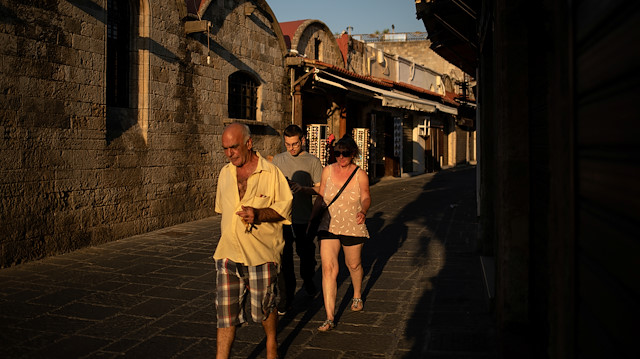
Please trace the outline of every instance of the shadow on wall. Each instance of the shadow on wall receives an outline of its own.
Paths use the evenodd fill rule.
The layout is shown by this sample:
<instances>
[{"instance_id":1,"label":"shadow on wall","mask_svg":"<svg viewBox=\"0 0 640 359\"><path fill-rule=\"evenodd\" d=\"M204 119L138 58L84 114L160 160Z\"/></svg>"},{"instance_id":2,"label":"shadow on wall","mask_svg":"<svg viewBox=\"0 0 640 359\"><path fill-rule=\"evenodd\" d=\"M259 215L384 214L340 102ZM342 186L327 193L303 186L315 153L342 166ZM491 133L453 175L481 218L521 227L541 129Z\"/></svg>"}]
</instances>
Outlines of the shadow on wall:
<instances>
[{"instance_id":1,"label":"shadow on wall","mask_svg":"<svg viewBox=\"0 0 640 359\"><path fill-rule=\"evenodd\" d=\"M222 59L227 61L237 69L243 71L250 73L262 84L266 82L255 70L240 59L231 51L227 48L232 44L223 44L211 38L206 37L216 35L223 25L226 19L222 14L216 12L218 9L214 6L209 6L201 19L211 21L212 26L210 27L209 32L195 33L190 36L201 44L206 55L207 48ZM269 25L265 23L254 13L258 11L270 21L273 21L272 16L259 7L255 7L252 13L244 15L260 28L271 36L276 37L277 35ZM233 15L235 9L232 9L226 16Z\"/></svg>"},{"instance_id":2,"label":"shadow on wall","mask_svg":"<svg viewBox=\"0 0 640 359\"><path fill-rule=\"evenodd\" d=\"M97 20L104 24L106 20L106 9L92 1L80 0L68 0L69 3L76 7Z\"/></svg>"},{"instance_id":3,"label":"shadow on wall","mask_svg":"<svg viewBox=\"0 0 640 359\"><path fill-rule=\"evenodd\" d=\"M14 11L1 4L0 5L0 23L10 24L14 24L18 23L23 25L27 23L19 17Z\"/></svg>"},{"instance_id":4,"label":"shadow on wall","mask_svg":"<svg viewBox=\"0 0 640 359\"><path fill-rule=\"evenodd\" d=\"M106 107L106 137L107 145L111 144L115 140L119 138L128 130L136 125L137 125L137 113L134 109L109 106Z\"/></svg>"},{"instance_id":5,"label":"shadow on wall","mask_svg":"<svg viewBox=\"0 0 640 359\"><path fill-rule=\"evenodd\" d=\"M259 19L256 15L252 13L248 18L263 30L272 36L276 37L277 36L275 32L266 24ZM264 12L263 13L264 16L271 21L273 21L274 20L269 17L271 16ZM256 8L256 12L258 8Z\"/></svg>"},{"instance_id":6,"label":"shadow on wall","mask_svg":"<svg viewBox=\"0 0 640 359\"><path fill-rule=\"evenodd\" d=\"M280 136L280 133L274 128L268 125L254 125L248 124L250 128L251 132L252 135L267 136Z\"/></svg>"}]
</instances>

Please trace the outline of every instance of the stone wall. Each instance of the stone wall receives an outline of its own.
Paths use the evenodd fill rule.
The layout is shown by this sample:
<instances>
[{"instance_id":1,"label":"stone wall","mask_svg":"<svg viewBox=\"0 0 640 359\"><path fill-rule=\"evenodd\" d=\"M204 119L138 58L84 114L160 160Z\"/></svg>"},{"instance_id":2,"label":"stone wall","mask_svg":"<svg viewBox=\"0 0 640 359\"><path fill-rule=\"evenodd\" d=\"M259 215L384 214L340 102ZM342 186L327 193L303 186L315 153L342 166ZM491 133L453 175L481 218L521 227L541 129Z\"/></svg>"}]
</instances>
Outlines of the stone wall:
<instances>
[{"instance_id":1,"label":"stone wall","mask_svg":"<svg viewBox=\"0 0 640 359\"><path fill-rule=\"evenodd\" d=\"M283 107L287 95L281 34L268 7L246 16L241 1L215 1L203 16L213 23L208 51L205 33L186 35L179 2L138 1L132 4L136 40L132 41L131 108L121 111L107 107L105 97L106 1L69 2L60 0L26 3L4 2L0 9L0 154L0 268L213 215L217 173L227 161L220 149L220 135L225 124L231 122L227 109L228 75L240 69L259 79L259 123L251 126L258 150L265 155L280 152L280 132L290 116ZM115 119L119 126L119 131L108 133L107 122Z\"/></svg>"},{"instance_id":2,"label":"stone wall","mask_svg":"<svg viewBox=\"0 0 640 359\"><path fill-rule=\"evenodd\" d=\"M366 72L365 56L364 56L366 44L364 42L351 38L348 34L344 34L340 37L344 38L348 45L348 47L345 63L345 68L349 71L362 75L364 75Z\"/></svg>"},{"instance_id":3,"label":"stone wall","mask_svg":"<svg viewBox=\"0 0 640 359\"><path fill-rule=\"evenodd\" d=\"M399 42L383 41L372 43L375 48L380 49L386 52L404 57L435 71L440 74L449 76L456 80L460 81L464 81L464 75L462 71L453 64L450 63L429 48L431 42L428 40L422 40L418 41L409 41Z\"/></svg>"},{"instance_id":4,"label":"stone wall","mask_svg":"<svg viewBox=\"0 0 640 359\"><path fill-rule=\"evenodd\" d=\"M311 59L316 59L314 55L316 54L316 41L318 41L320 45L318 60L340 67L344 67L344 61L338 45L329 28L321 22L312 20L308 26L301 26L302 33L300 35L296 34L296 41L297 39L296 49L299 53Z\"/></svg>"}]
</instances>

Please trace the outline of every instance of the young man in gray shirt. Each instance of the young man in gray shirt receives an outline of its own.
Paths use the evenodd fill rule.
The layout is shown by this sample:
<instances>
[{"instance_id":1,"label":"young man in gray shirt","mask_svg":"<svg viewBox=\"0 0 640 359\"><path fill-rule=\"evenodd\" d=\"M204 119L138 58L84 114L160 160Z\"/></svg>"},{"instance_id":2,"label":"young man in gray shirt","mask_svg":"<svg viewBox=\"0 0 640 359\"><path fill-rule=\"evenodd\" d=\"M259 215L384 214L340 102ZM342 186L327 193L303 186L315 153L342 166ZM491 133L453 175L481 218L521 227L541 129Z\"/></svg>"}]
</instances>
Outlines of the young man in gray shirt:
<instances>
[{"instance_id":1,"label":"young man in gray shirt","mask_svg":"<svg viewBox=\"0 0 640 359\"><path fill-rule=\"evenodd\" d=\"M273 162L289 180L290 187L293 193L293 197L291 226L285 225L283 231L285 242L281 263L281 268L278 280L279 290L281 297L278 307L279 314L284 315L292 305L296 287L296 279L294 271L293 246L295 241L296 251L300 259L300 275L303 281L306 293L313 296L318 292L313 280L316 265L314 237L315 233L306 234L307 226L313 205L312 196L317 194L321 179L322 167L320 160L316 157L303 150L305 143L304 133L298 125L290 125L284 131L284 140L286 151L273 157Z\"/></svg>"}]
</instances>

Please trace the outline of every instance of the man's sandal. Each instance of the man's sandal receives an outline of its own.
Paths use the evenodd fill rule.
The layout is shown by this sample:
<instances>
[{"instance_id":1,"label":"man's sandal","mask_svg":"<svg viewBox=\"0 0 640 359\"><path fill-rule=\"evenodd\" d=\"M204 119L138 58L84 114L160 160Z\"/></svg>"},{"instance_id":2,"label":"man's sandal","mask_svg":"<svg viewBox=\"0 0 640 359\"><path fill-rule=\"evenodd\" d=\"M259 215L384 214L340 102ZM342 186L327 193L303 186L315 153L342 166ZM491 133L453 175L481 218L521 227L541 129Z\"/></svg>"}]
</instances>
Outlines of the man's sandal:
<instances>
[{"instance_id":1,"label":"man's sandal","mask_svg":"<svg viewBox=\"0 0 640 359\"><path fill-rule=\"evenodd\" d=\"M318 331L323 332L327 332L335 328L335 323L331 320L328 319L324 321L322 325L317 328Z\"/></svg>"},{"instance_id":2,"label":"man's sandal","mask_svg":"<svg viewBox=\"0 0 640 359\"><path fill-rule=\"evenodd\" d=\"M363 310L363 300L360 298L353 298L352 301L351 310L354 311L359 311Z\"/></svg>"}]
</instances>

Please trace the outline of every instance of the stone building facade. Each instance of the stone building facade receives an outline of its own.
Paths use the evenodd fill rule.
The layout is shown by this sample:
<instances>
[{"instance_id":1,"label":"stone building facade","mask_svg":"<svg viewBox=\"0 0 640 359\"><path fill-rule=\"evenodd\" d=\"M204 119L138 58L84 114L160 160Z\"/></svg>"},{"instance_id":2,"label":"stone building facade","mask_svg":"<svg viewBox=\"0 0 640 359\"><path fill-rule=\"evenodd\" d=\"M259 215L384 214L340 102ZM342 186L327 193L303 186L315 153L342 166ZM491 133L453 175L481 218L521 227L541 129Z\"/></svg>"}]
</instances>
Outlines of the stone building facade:
<instances>
[{"instance_id":1,"label":"stone building facade","mask_svg":"<svg viewBox=\"0 0 640 359\"><path fill-rule=\"evenodd\" d=\"M318 20L310 19L280 23L287 46L296 53L306 58L317 60L337 66L344 67L344 61L336 40L327 25Z\"/></svg>"},{"instance_id":2,"label":"stone building facade","mask_svg":"<svg viewBox=\"0 0 640 359\"><path fill-rule=\"evenodd\" d=\"M465 75L461 69L443 58L431 49L429 48L430 44L430 40L418 40L414 41L379 41L371 43L372 46L385 52L398 55L408 59L416 63L429 68L445 77L447 77L454 81L464 81ZM453 93L453 87L446 90Z\"/></svg>"},{"instance_id":3,"label":"stone building facade","mask_svg":"<svg viewBox=\"0 0 640 359\"><path fill-rule=\"evenodd\" d=\"M302 65L305 60L314 60L344 69L344 61L340 47L327 25L318 20L308 19L281 23L281 27L286 44L289 48L288 57L286 61L290 78L292 101L292 117L291 122L303 127L312 124L329 124L331 128L339 128L340 112L335 110L340 106L333 101L327 102L326 93L319 93L315 90L309 91L308 86L303 90L313 74L308 72Z\"/></svg>"},{"instance_id":4,"label":"stone building facade","mask_svg":"<svg viewBox=\"0 0 640 359\"><path fill-rule=\"evenodd\" d=\"M315 124L326 126L326 139L339 138L354 131L364 132L371 142L365 155L370 177L399 176L405 173L423 173L428 169L433 170L434 155L429 155L428 149L439 143L445 148L448 143L442 135L437 143L430 139L432 131L425 130L432 125L441 129L447 121L447 130L454 131L453 121L459 105L447 92L441 74L427 67L395 54L383 51L358 40L345 32L333 41L336 45L320 50L317 45L325 42L319 39L334 39L327 27L318 20L300 20L281 24L283 34L290 49L286 62L291 75L293 106L293 122L303 126ZM301 38L318 40L301 42ZM461 151L465 159L468 151ZM449 158L441 151L445 161Z\"/></svg>"},{"instance_id":5,"label":"stone building facade","mask_svg":"<svg viewBox=\"0 0 640 359\"><path fill-rule=\"evenodd\" d=\"M445 59L430 48L431 40L424 40L402 41L374 41L367 44L388 54L394 54L417 64L422 65L415 68L423 67L439 75L441 81L440 86L451 96L460 96L463 92L462 86L467 86L464 90L469 99L475 102L475 97L472 89L476 83L472 77L464 73L459 67ZM443 166L453 166L463 163L473 163L477 162L476 153L476 135L475 126L459 126L455 118L451 117L444 120L447 126L442 126L442 133L444 144L443 150L439 152L436 145L429 146L438 165ZM467 111L460 111L458 118L467 117L462 123L470 123L474 121L475 113L474 108ZM434 87L423 87L438 92L438 86ZM441 131L438 127L434 127L434 133ZM425 84L415 84L420 87ZM430 140L437 142L435 138Z\"/></svg>"},{"instance_id":6,"label":"stone building facade","mask_svg":"<svg viewBox=\"0 0 640 359\"><path fill-rule=\"evenodd\" d=\"M453 166L465 163L476 163L476 135L474 122L475 114L475 107L470 107L459 100L463 95L463 83L466 83L466 94L471 102L475 101L473 94L469 89L476 84L460 69L447 61L432 50L421 46L428 44L428 40L415 40L409 41L399 40L397 35L393 41L381 41L378 36L375 41L368 41L369 37L355 34L352 42L362 44L359 56L352 56L363 59L360 73L383 80L392 81L401 85L397 90L416 93L443 97L445 102L435 110L424 108L420 111L407 111L407 108L388 106L377 113L377 117L386 119L401 118L403 130L403 154L400 160L401 172L414 172L433 171L440 167ZM378 143L386 142L383 133L389 129L380 128L378 132ZM388 158L388 153L382 156L378 155L378 162L382 161L382 157ZM457 111L450 111L447 106L457 107ZM366 39L360 42L357 38Z\"/></svg>"},{"instance_id":7,"label":"stone building facade","mask_svg":"<svg viewBox=\"0 0 640 359\"><path fill-rule=\"evenodd\" d=\"M290 115L287 103L289 88L284 63L286 48L278 22L265 1L200 1L197 8L188 7L196 2L135 0L129 1L94 0L85 2L53 0L41 2L4 2L0 9L0 128L3 137L0 143L0 268L212 215L217 173L227 161L220 148L220 136L224 125L238 119L250 124L258 151L269 154L280 151L279 133L288 123ZM248 98L254 101L252 106L238 108L235 88L252 90Z\"/></svg>"}]
</instances>

